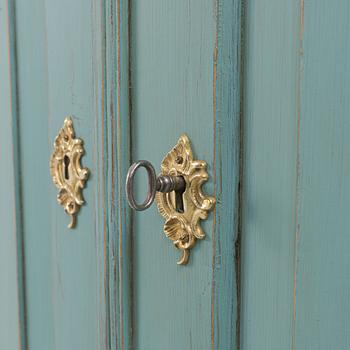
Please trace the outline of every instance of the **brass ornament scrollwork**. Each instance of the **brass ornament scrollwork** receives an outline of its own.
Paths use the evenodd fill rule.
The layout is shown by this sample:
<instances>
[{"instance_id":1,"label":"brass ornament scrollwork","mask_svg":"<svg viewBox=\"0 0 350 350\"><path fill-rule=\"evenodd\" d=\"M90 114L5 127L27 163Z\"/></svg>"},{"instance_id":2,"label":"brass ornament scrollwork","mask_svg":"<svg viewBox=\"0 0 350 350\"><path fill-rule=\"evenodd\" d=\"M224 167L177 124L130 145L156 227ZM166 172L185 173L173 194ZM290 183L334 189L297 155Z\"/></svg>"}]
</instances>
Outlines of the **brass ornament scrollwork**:
<instances>
[{"instance_id":1,"label":"brass ornament scrollwork","mask_svg":"<svg viewBox=\"0 0 350 350\"><path fill-rule=\"evenodd\" d=\"M79 138L75 138L75 133L71 117L67 117L64 121L64 124L54 142L54 147L50 161L50 171L54 183L59 190L57 197L58 203L63 206L66 213L71 216L71 221L68 227L73 229L76 225L76 216L84 202L82 192L89 175L89 170L81 166L81 158L85 152L83 145L83 140Z\"/></svg>"},{"instance_id":2,"label":"brass ornament scrollwork","mask_svg":"<svg viewBox=\"0 0 350 350\"><path fill-rule=\"evenodd\" d=\"M202 189L202 184L208 180L208 174L206 170L207 165L205 161L199 160L194 160L190 142L185 134L180 137L176 146L166 155L161 164L161 175L168 175L176 177L180 176L184 178L186 183L186 188L182 195L183 205L183 212L176 211L176 200L174 191L166 193L160 192L156 192L156 200L159 212L165 218L164 230L165 234L173 243L176 248L182 251L182 255L178 263L180 265L186 265L189 259L190 251L198 240L205 238L205 234L200 224L200 220L206 219L209 211L213 208L215 202L214 198L203 194Z\"/></svg>"}]
</instances>

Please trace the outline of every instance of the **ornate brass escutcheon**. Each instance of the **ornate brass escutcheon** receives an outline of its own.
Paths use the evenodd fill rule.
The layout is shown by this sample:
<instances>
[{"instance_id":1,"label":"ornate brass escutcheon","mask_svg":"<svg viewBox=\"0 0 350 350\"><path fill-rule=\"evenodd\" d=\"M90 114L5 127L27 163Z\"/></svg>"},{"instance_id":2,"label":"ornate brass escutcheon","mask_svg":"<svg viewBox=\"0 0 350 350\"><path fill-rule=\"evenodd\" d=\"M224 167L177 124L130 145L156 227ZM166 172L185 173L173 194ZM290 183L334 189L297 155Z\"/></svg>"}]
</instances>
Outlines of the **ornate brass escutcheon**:
<instances>
[{"instance_id":1,"label":"ornate brass escutcheon","mask_svg":"<svg viewBox=\"0 0 350 350\"><path fill-rule=\"evenodd\" d=\"M183 252L178 264L185 266L188 262L191 248L196 244L197 239L202 239L206 237L200 224L200 219L206 219L210 210L214 208L215 198L203 194L202 189L202 184L208 180L208 174L206 170L207 162L200 160L194 160L190 142L186 135L182 135L173 149L166 155L161 164L161 174L156 178L153 166L148 161L140 161L133 164L128 171L126 186L128 200L131 207L137 210L146 210L152 203L156 199L159 212L165 220L164 229L165 235L172 241L176 248ZM145 202L141 204L137 204L134 198L133 191L133 180L136 170L140 167L146 168L149 180L149 191Z\"/></svg>"},{"instance_id":2,"label":"ornate brass escutcheon","mask_svg":"<svg viewBox=\"0 0 350 350\"><path fill-rule=\"evenodd\" d=\"M82 192L89 175L89 171L87 168L83 168L80 161L82 156L85 152L83 145L83 140L79 138L75 138L75 133L71 117L69 117L64 120L64 124L54 142L54 149L51 156L50 163L50 171L54 183L59 190L57 197L58 203L63 206L66 213L70 215L71 221L68 227L70 228L74 228L76 224L76 216L79 211L82 204L84 204L84 200Z\"/></svg>"}]
</instances>

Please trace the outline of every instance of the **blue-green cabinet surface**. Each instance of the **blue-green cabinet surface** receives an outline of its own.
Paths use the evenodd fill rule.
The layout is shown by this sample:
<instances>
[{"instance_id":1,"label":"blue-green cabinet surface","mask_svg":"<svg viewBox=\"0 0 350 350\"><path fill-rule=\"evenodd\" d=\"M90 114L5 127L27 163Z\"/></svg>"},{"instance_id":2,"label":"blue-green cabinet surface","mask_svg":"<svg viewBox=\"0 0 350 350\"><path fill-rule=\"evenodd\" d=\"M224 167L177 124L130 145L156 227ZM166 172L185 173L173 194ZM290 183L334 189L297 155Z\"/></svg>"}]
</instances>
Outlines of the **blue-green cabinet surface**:
<instances>
[{"instance_id":1,"label":"blue-green cabinet surface","mask_svg":"<svg viewBox=\"0 0 350 350\"><path fill-rule=\"evenodd\" d=\"M244 64L243 145L244 152L242 205L241 278L241 349L346 350L350 348L350 250L350 217L349 213L350 201L350 82L350 39L348 34L350 23L350 3L346 0L327 1L321 0L301 1L246 0Z\"/></svg>"},{"instance_id":2,"label":"blue-green cabinet surface","mask_svg":"<svg viewBox=\"0 0 350 350\"><path fill-rule=\"evenodd\" d=\"M345 0L188 0L0 0L0 350L109 350L113 349L174 350L350 350L350 137L350 37L350 3ZM182 133L189 135L196 158L208 162L209 181L204 186L205 192L216 197L216 208L202 224L207 237L194 247L188 266L177 266L179 253L163 233L163 221L155 205L143 212L134 212L128 207L125 192L126 173L133 160L142 159L150 160L158 171L163 157L175 144ZM68 229L69 218L56 200L57 189L52 182L49 165L54 140L66 116L72 116L77 136L83 139L86 152L82 159L90 174L76 228ZM145 196L146 179L139 179L136 196Z\"/></svg>"}]
</instances>

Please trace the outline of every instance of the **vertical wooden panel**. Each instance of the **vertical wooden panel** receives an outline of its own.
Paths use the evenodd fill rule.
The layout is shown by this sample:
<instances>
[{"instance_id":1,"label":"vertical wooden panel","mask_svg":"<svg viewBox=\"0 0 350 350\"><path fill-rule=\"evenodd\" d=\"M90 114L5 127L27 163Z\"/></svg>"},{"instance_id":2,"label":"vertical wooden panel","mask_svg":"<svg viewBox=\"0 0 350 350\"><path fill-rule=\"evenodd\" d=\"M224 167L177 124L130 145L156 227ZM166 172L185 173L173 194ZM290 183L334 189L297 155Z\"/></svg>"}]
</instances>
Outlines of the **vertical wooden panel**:
<instances>
[{"instance_id":1,"label":"vertical wooden panel","mask_svg":"<svg viewBox=\"0 0 350 350\"><path fill-rule=\"evenodd\" d=\"M295 219L297 164L297 141L299 33L299 3L294 1L253 1L246 1L245 17L246 21L245 29L244 116L244 160L242 226L242 289L241 348L245 350L252 349L270 350L291 349L293 332L294 249L296 228Z\"/></svg>"},{"instance_id":2,"label":"vertical wooden panel","mask_svg":"<svg viewBox=\"0 0 350 350\"><path fill-rule=\"evenodd\" d=\"M218 199L216 212L203 224L207 237L196 245L191 254L190 264L184 267L175 265L180 255L162 231L163 221L154 205L148 212L135 213L135 257L135 334L136 348L149 349L214 349L233 348L236 343L237 300L236 287L235 245L237 233L239 142L239 100L240 12L239 1L192 1L133 1L131 9L131 44L133 153L134 159L148 159L158 168L163 157L176 143L179 136L185 132L190 137L196 158L207 160L209 167L210 181L204 188L209 193L215 192ZM145 193L140 185L139 194Z\"/></svg>"},{"instance_id":3,"label":"vertical wooden panel","mask_svg":"<svg viewBox=\"0 0 350 350\"><path fill-rule=\"evenodd\" d=\"M348 349L350 345L349 328L349 241L348 228L350 223L348 212L350 193L348 182L350 145L347 136L350 126L348 117L350 81L349 52L350 43L348 38L350 6L347 1L339 1L333 4L326 1L301 1L287 6L280 2L249 2L247 9L247 37L246 101L244 201L243 214L243 306L242 349Z\"/></svg>"},{"instance_id":4,"label":"vertical wooden panel","mask_svg":"<svg viewBox=\"0 0 350 350\"><path fill-rule=\"evenodd\" d=\"M162 158L176 143L179 136L185 132L190 137L194 150L195 158L207 160L209 167L210 181L205 190L213 194L213 55L215 44L215 20L212 1L152 1L136 1L132 2L131 17L132 96L133 154L134 159L148 159L159 169ZM169 349L186 348L207 349L211 347L211 318L212 242L213 213L203 225L207 235L206 239L198 243L192 251L189 265L180 267L176 264L180 254L162 232L164 223L154 204L148 211L135 213L135 240L134 264L135 272L135 335L136 349Z\"/></svg>"},{"instance_id":5,"label":"vertical wooden panel","mask_svg":"<svg viewBox=\"0 0 350 350\"><path fill-rule=\"evenodd\" d=\"M301 22L301 48L302 56L300 78L301 103L300 108L300 141L299 154L300 164L297 243L298 241L296 292L296 322L295 349L335 349L344 350L350 348L350 322L349 318L350 308L350 272L349 268L350 258L349 248L350 244L349 228L350 184L349 180L350 170L350 119L349 115L350 105L349 95L350 91L350 39L348 34L350 29L350 2L343 0L331 3L323 0L301 2L303 7Z\"/></svg>"},{"instance_id":6,"label":"vertical wooden panel","mask_svg":"<svg viewBox=\"0 0 350 350\"><path fill-rule=\"evenodd\" d=\"M129 159L128 70L127 17L128 2L100 1L37 1L29 2L17 0L17 31L18 39L20 127L22 162L23 199L25 247L28 262L27 267L28 334L29 346L34 349L90 349L129 348L130 321L129 316L129 275L128 252L130 241L128 230L129 218L124 199L124 178ZM79 215L77 228L71 231L67 227L69 219L56 200L57 189L53 186L48 165L54 139L67 115L72 115L77 136L84 140L86 153L81 162L90 169L91 173L84 195L86 202Z\"/></svg>"},{"instance_id":7,"label":"vertical wooden panel","mask_svg":"<svg viewBox=\"0 0 350 350\"><path fill-rule=\"evenodd\" d=\"M20 198L18 176L18 163L19 157L17 145L17 107L16 84L16 66L14 24L15 19L13 3L4 0L0 2L0 117L1 122L0 133L0 221L1 225L0 234L0 349L26 349L23 288L21 220L20 215Z\"/></svg>"}]
</instances>

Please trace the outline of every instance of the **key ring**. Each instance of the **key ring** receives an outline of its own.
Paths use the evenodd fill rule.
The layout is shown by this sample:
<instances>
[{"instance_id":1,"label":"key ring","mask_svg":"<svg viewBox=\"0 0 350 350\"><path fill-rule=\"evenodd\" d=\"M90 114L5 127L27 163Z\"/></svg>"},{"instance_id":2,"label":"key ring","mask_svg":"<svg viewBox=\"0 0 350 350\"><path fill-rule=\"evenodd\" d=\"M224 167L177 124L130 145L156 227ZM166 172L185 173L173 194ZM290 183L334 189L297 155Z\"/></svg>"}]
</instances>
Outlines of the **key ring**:
<instances>
[{"instance_id":1,"label":"key ring","mask_svg":"<svg viewBox=\"0 0 350 350\"><path fill-rule=\"evenodd\" d=\"M142 211L148 208L153 202L155 198L155 194L157 191L167 193L174 191L177 197L176 206L181 213L183 210L182 198L181 197L183 192L185 191L186 185L184 178L181 176L161 175L156 178L155 170L152 164L145 160L141 160L132 164L127 174L126 181L126 189L127 199L130 206L132 208L139 211ZM134 197L134 178L136 171L141 167L146 168L148 179L148 189L147 196L145 200L141 205L137 203Z\"/></svg>"},{"instance_id":2,"label":"key ring","mask_svg":"<svg viewBox=\"0 0 350 350\"><path fill-rule=\"evenodd\" d=\"M140 160L140 161L133 163L129 169L126 179L126 189L127 199L130 207L138 211L143 211L150 207L153 202L155 198L156 190L156 175L155 170L152 164L145 160ZM148 190L147 195L145 201L141 204L137 203L134 197L134 178L136 171L141 167L145 168L148 178Z\"/></svg>"}]
</instances>

